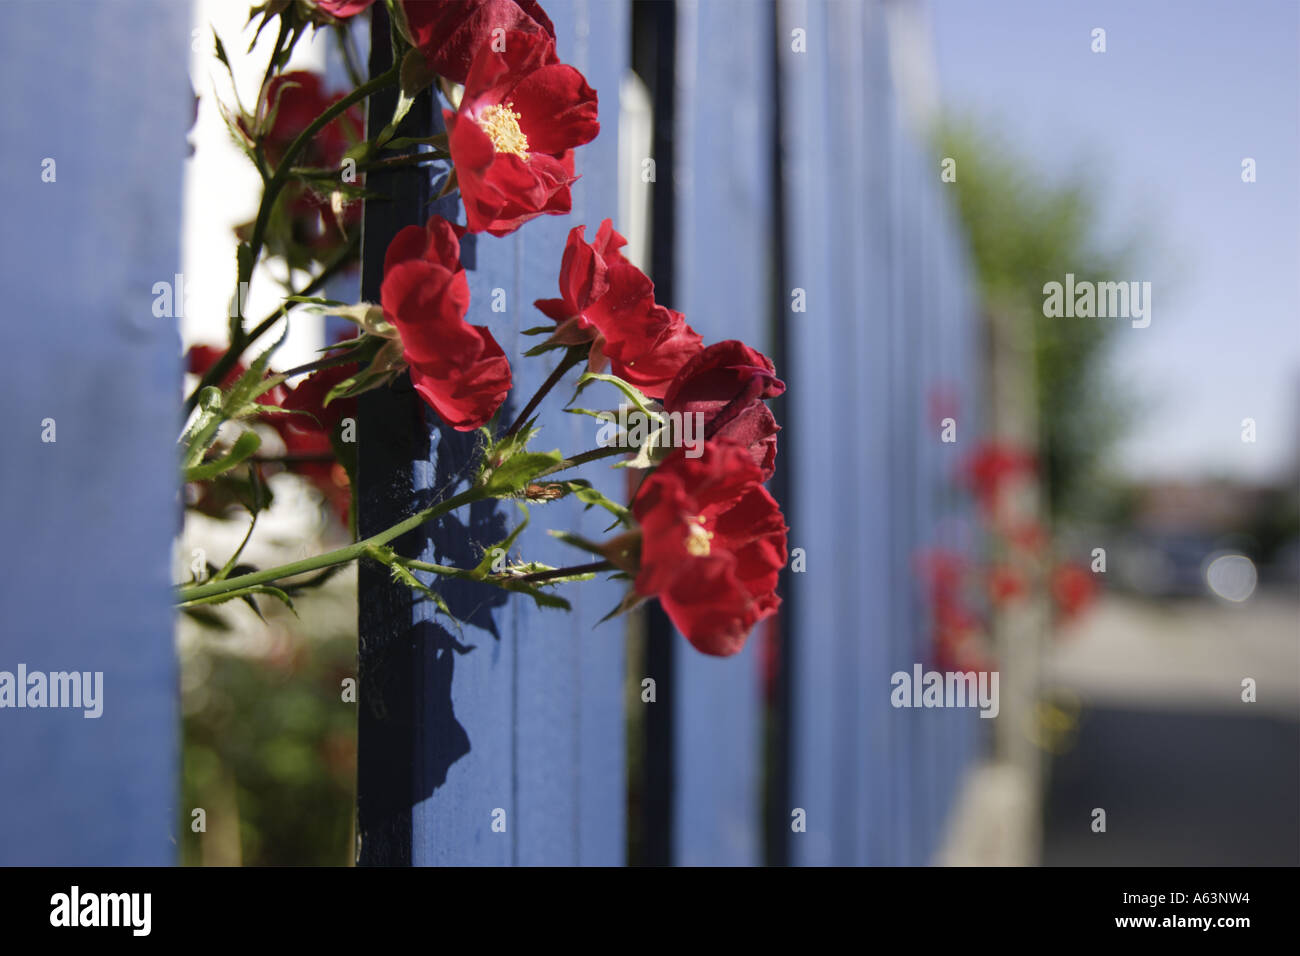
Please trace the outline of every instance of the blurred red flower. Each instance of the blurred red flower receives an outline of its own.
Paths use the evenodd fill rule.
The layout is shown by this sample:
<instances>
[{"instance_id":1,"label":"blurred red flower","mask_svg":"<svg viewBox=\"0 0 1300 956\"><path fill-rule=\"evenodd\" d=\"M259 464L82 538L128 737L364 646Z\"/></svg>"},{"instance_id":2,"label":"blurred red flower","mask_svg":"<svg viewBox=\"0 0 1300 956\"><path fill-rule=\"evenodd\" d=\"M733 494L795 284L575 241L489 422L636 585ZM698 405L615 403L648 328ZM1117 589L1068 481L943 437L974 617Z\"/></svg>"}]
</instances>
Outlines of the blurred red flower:
<instances>
[{"instance_id":1,"label":"blurred red flower","mask_svg":"<svg viewBox=\"0 0 1300 956\"><path fill-rule=\"evenodd\" d=\"M336 19L347 19L365 11L373 4L376 0L312 0L315 6Z\"/></svg>"},{"instance_id":2,"label":"blurred red flower","mask_svg":"<svg viewBox=\"0 0 1300 956\"><path fill-rule=\"evenodd\" d=\"M1081 616L1094 602L1098 589L1095 578L1089 570L1076 563L1064 563L1056 567L1052 573L1051 590L1057 609L1063 620L1072 621Z\"/></svg>"},{"instance_id":3,"label":"blurred red flower","mask_svg":"<svg viewBox=\"0 0 1300 956\"><path fill-rule=\"evenodd\" d=\"M966 464L966 481L972 489L981 507L990 512L995 512L1004 492L1016 482L1033 476L1036 470L1036 460L1031 453L1007 444L994 442L985 442L979 446Z\"/></svg>"},{"instance_id":4,"label":"blurred red flower","mask_svg":"<svg viewBox=\"0 0 1300 956\"><path fill-rule=\"evenodd\" d=\"M473 60L480 47L504 40L507 31L535 33L555 39L554 27L539 3L534 0L405 0L403 7L414 43L421 51L432 70L455 83L465 84Z\"/></svg>"}]
</instances>

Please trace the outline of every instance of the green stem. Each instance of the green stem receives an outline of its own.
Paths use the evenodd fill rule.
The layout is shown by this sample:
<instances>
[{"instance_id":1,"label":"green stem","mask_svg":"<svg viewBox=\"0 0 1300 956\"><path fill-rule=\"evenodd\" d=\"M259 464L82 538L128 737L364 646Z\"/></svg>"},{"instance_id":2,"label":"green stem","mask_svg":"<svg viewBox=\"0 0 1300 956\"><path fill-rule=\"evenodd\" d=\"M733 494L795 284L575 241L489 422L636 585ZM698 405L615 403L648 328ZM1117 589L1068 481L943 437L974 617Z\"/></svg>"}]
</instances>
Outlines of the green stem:
<instances>
[{"instance_id":1,"label":"green stem","mask_svg":"<svg viewBox=\"0 0 1300 956\"><path fill-rule=\"evenodd\" d=\"M506 580L534 583L582 574L593 573L609 570L617 570L615 566L608 561L597 561L591 563L547 570L519 576L509 576Z\"/></svg>"},{"instance_id":2,"label":"green stem","mask_svg":"<svg viewBox=\"0 0 1300 956\"><path fill-rule=\"evenodd\" d=\"M446 576L463 577L468 573L463 569L413 559L400 558L396 560L409 569L429 572Z\"/></svg>"},{"instance_id":3,"label":"green stem","mask_svg":"<svg viewBox=\"0 0 1300 956\"><path fill-rule=\"evenodd\" d=\"M434 151L410 153L357 164L357 172L383 171L387 169L414 166L437 161L444 161L450 158L449 154L435 150ZM322 180L336 180L340 175L340 170L328 167L296 167L291 171L294 176Z\"/></svg>"},{"instance_id":4,"label":"green stem","mask_svg":"<svg viewBox=\"0 0 1300 956\"><path fill-rule=\"evenodd\" d=\"M354 105L397 82L400 74L400 64L395 64L392 68L359 87L326 109L291 142L264 191L246 255L241 259L240 283L250 281L252 270L259 257L271 211L280 192L289 180L293 162L323 128Z\"/></svg>"},{"instance_id":5,"label":"green stem","mask_svg":"<svg viewBox=\"0 0 1300 956\"><path fill-rule=\"evenodd\" d=\"M349 352L328 356L312 362L301 365L278 374L285 380L307 373L349 364L359 364L364 360Z\"/></svg>"},{"instance_id":6,"label":"green stem","mask_svg":"<svg viewBox=\"0 0 1300 956\"><path fill-rule=\"evenodd\" d=\"M267 181L249 242L240 249L236 295L251 282L252 273L259 259L271 213L278 196L291 177L293 161L322 129L353 105L397 82L400 74L400 64L356 89L326 109L290 143L272 177ZM252 342L266 332L287 308L287 304L249 333L242 328L242 316L232 320L231 346L209 373L186 401L186 411L192 410L201 388L217 382L232 368L239 357ZM324 271L308 288L319 287L327 276ZM347 254L353 249L350 242ZM336 261L341 267L342 259Z\"/></svg>"},{"instance_id":7,"label":"green stem","mask_svg":"<svg viewBox=\"0 0 1300 956\"><path fill-rule=\"evenodd\" d=\"M346 547L287 564L220 581L178 588L177 602L182 604L272 582L306 572L348 563L365 555L370 548L385 544L433 519L485 497L487 492L480 488L473 488L421 511L381 532Z\"/></svg>"},{"instance_id":8,"label":"green stem","mask_svg":"<svg viewBox=\"0 0 1300 956\"><path fill-rule=\"evenodd\" d=\"M535 476L534 481L539 480L549 475L593 461L615 456L629 454L631 450L617 446L606 446L587 451L561 461Z\"/></svg>"},{"instance_id":9,"label":"green stem","mask_svg":"<svg viewBox=\"0 0 1300 956\"><path fill-rule=\"evenodd\" d=\"M501 438L507 438L515 434L553 387L562 379L565 374L582 360L584 356L582 349L570 348L566 352L564 357L556 368L540 387Z\"/></svg>"}]
</instances>

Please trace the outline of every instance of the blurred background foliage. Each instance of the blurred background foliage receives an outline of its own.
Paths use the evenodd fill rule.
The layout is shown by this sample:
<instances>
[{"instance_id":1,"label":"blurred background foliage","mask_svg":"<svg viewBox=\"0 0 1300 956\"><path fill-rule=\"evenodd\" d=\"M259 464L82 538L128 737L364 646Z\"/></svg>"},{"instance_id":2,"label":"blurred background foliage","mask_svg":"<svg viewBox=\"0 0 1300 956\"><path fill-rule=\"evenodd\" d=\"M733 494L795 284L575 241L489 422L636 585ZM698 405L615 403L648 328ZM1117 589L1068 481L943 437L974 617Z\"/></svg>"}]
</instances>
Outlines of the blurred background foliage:
<instances>
[{"instance_id":1,"label":"blurred background foliage","mask_svg":"<svg viewBox=\"0 0 1300 956\"><path fill-rule=\"evenodd\" d=\"M1115 333L1128 326L1123 320L1078 320L1044 316L1043 284L1073 273L1078 282L1140 277L1139 251L1144 237L1134 229L1117 237L1102 237L1098 197L1100 186L1081 169L1053 182L1032 159L1014 153L997 135L970 122L950 120L940 124L935 139L940 156L957 158L956 203L968 241L981 303L986 310L999 310L1025 337L1024 346L1032 355L1040 457L1047 515L1054 520L1068 514L1074 520L1111 517L1124 500L1116 481L1105 473L1105 460L1143 396L1110 375L1107 361Z\"/></svg>"},{"instance_id":2,"label":"blurred background foliage","mask_svg":"<svg viewBox=\"0 0 1300 956\"><path fill-rule=\"evenodd\" d=\"M219 605L202 622L183 617L178 634L183 722L182 803L178 828L184 865L350 865L354 857L354 813L356 762L356 703L344 695L344 681L356 678L355 569L349 569L295 605L301 618L275 600L259 605L262 618L241 600ZM311 540L322 526L329 537L339 532L323 521L319 528L301 521L279 541L280 555L268 554L259 563L294 559L300 549L323 550L331 543ZM191 512L186 542L215 540L226 524L238 529L247 518L218 522ZM206 831L194 831L194 808L205 810ZM297 476L280 476L281 499L289 482L307 483Z\"/></svg>"}]
</instances>

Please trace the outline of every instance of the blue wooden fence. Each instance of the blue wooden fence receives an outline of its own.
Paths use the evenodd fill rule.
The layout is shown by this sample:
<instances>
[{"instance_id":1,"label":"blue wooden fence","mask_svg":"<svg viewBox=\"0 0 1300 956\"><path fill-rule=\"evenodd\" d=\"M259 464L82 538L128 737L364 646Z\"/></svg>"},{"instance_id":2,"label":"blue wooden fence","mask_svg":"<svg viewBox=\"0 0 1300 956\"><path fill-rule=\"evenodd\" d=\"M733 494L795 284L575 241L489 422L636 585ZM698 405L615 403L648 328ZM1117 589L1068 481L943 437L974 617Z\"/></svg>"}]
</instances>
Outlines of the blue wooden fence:
<instances>
[{"instance_id":1,"label":"blue wooden fence","mask_svg":"<svg viewBox=\"0 0 1300 956\"><path fill-rule=\"evenodd\" d=\"M586 583L576 595L574 614L540 610L483 586L450 588L446 596L452 610L470 622L461 634L433 621L432 609L374 567L363 569L361 591L360 839L363 862L430 864L618 864L624 860L626 805L623 702L624 658L621 621L593 626L622 596L618 585ZM467 240L462 247L472 294L471 322L488 325L507 353L516 357L536 342L519 334L540 321L532 300L553 295L566 234L576 223L589 223L589 238L602 219L617 216L617 91L628 62L628 5L621 3L548 2L560 52L602 94L603 135L579 153L572 217L539 219L506 239ZM428 441L417 447L394 433L423 413L418 397L382 395L367 400L358 423L363 527L382 527L408 512L414 498L448 486L476 439L442 428L426 415ZM402 543L406 553L464 566L505 536L521 516L500 502L472 507L470 526L453 517L428 529L422 540ZM363 295L376 302L383 251L398 228L427 219L429 187L409 173L399 202L367 205ZM597 539L603 526L598 517L562 501L539 508L517 547L531 559L558 566L574 562L576 552L546 535L546 527L571 528ZM562 413L552 401L539 421L544 445L572 453L595 446L596 430L586 418ZM542 360L512 361L517 394L530 395L551 371ZM431 99L415 107L411 131L427 134L435 121ZM611 496L622 497L620 476L609 471L592 477ZM488 307L495 289L505 290L506 312L494 313ZM374 30L381 58L388 31ZM459 220L453 202L439 210ZM378 104L371 118L384 116L384 104Z\"/></svg>"},{"instance_id":2,"label":"blue wooden fence","mask_svg":"<svg viewBox=\"0 0 1300 956\"><path fill-rule=\"evenodd\" d=\"M652 272L662 300L682 310L708 341L738 337L781 357L788 384L779 483L807 571L787 574L782 677L769 719L761 676L762 633L734 660L699 656L653 611L646 672L661 688L647 715L645 862L703 864L921 863L930 859L972 743L972 715L891 709L889 674L929 660L928 622L913 569L918 549L939 542L960 515L950 489L958 446L942 445L929 406L937 388L958 395L962 430L975 428L973 314L938 168L907 132L891 79L882 6L870 2L755 3L744 0L683 0L630 15L627 3L552 3L560 49L602 92L603 136L580 153L584 171L570 220L536 222L508 239L474 245L471 286L477 303L504 288L511 306L505 316L478 310L508 351L524 350L516 332L534 321L527 303L550 292L564 234L573 223L593 225L615 209L616 102L611 94L628 63L633 21L652 53L642 64L656 112ZM613 603L609 589L590 585L574 618L538 612L520 600L494 612L495 635L475 634L476 652L457 659L437 650L454 676L413 745L438 750L421 733L452 734L462 751L432 792L416 791L411 862L619 862L623 857L622 624L590 628L591 609ZM581 424L544 418L548 444L584 447ZM523 361L515 366L525 395L549 370ZM564 558L530 530L525 547L544 561ZM490 829L494 808L507 813L506 833ZM435 473L450 436L433 439ZM499 538L508 515L483 524ZM569 511L538 516L564 523Z\"/></svg>"},{"instance_id":3,"label":"blue wooden fence","mask_svg":"<svg viewBox=\"0 0 1300 956\"><path fill-rule=\"evenodd\" d=\"M179 341L174 320L154 315L155 282L171 283L179 270L181 175L193 105L186 69L191 36L185 4L139 3L131 17L111 5L5 4L0 10L0 196L6 213L0 227L0 262L11 355L0 381L0 533L8 557L0 574L0 671L102 673L102 715L88 720L81 709L0 709L0 864L162 864L174 861L179 717L170 602L171 544L181 520L174 447L181 422L174 400L180 389Z\"/></svg>"},{"instance_id":4,"label":"blue wooden fence","mask_svg":"<svg viewBox=\"0 0 1300 956\"><path fill-rule=\"evenodd\" d=\"M950 479L959 452L978 431L976 329L965 261L938 166L909 129L891 79L889 39L880 0L548 0L560 52L601 94L602 136L579 152L572 216L539 219L508 238L465 241L475 323L486 324L513 359L528 348L534 298L552 295L567 230L617 215L621 181L640 174L642 157L619 155L619 88L635 59L655 104L652 271L663 302L681 310L708 341L740 337L773 355L787 384L776 488L807 569L784 575L778 675L765 685L761 630L737 659L701 657L652 610L645 673L628 673L624 622L595 623L619 599L621 586L594 581L575 588L572 616L461 583L443 592L465 627L453 628L377 566L360 569L359 861L374 864L619 864L628 860L626 681L654 677L659 699L646 707L640 862L690 864L898 864L930 861L963 769L979 748L975 713L891 709L889 674L928 660L929 618L913 570L917 551L968 534ZM56 3L5 8L0 80L17 92L54 71L84 79L43 96L58 108L36 114L15 94L2 110L7 221L0 244L14 320L29 323L29 356L0 380L0 534L24 560L5 567L0 668L104 670L107 696L102 720L66 713L0 711L0 862L158 863L174 858L176 689L167 604L168 550L180 507L170 475L177 420L164 398L179 388L174 325L146 323L152 283L175 272L189 42L183 6L151 4L144 20L88 11L70 24ZM409 387L365 395L358 428L362 532L385 526L455 485L474 439L439 427ZM395 201L366 205L361 295L377 301L383 251L398 228L458 210L423 173L409 169L373 174L370 185ZM470 562L521 519L512 507L488 502L398 541L401 552L455 565ZM535 560L570 564L575 553L546 536L546 527L573 527L597 537L601 520L562 502L536 508L519 547ZM595 444L590 421L551 410L542 417L544 446L575 452ZM930 409L936 389L954 395L960 441L943 445ZM405 134L429 135L441 121L428 93L407 116ZM550 370L544 360L512 361L519 393L528 395ZM388 31L378 4L370 70L386 68ZM621 475L589 469L610 496L621 497ZM40 159L58 158L58 184L40 183ZM383 97L371 105L372 131L393 108ZM42 419L57 419L58 443L40 442ZM495 289L505 291L506 312L489 310ZM104 436L104 410L122 427Z\"/></svg>"}]
</instances>

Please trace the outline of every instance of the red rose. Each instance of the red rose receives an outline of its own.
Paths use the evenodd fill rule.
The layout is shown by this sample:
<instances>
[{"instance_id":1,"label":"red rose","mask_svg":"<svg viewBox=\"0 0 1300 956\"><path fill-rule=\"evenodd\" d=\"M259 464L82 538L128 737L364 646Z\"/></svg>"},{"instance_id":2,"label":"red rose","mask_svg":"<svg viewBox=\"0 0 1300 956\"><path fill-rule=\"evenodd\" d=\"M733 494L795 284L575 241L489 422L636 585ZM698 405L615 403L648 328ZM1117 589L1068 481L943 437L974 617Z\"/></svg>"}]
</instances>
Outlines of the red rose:
<instances>
[{"instance_id":1,"label":"red rose","mask_svg":"<svg viewBox=\"0 0 1300 956\"><path fill-rule=\"evenodd\" d=\"M597 96L577 70L558 61L552 39L544 33L513 30L505 34L505 50L497 53L492 44L480 44L473 61L457 112L444 111L450 149L470 231L506 235L540 214L567 214L571 209L570 185L574 180L572 149L590 141L598 134Z\"/></svg>"},{"instance_id":2,"label":"red rose","mask_svg":"<svg viewBox=\"0 0 1300 956\"><path fill-rule=\"evenodd\" d=\"M465 84L473 59L479 48L504 35L495 30L537 33L555 39L554 26L536 0L405 0L403 6L414 43L424 55L431 69L453 82Z\"/></svg>"},{"instance_id":3,"label":"red rose","mask_svg":"<svg viewBox=\"0 0 1300 956\"><path fill-rule=\"evenodd\" d=\"M507 358L486 327L469 325L464 319L469 307L469 286L459 259L459 230L436 214L425 227L407 226L394 237L386 253L381 299L385 317L398 329L414 387L443 420L457 430L468 431L482 426L499 408L511 388L511 372Z\"/></svg>"},{"instance_id":4,"label":"red rose","mask_svg":"<svg viewBox=\"0 0 1300 956\"><path fill-rule=\"evenodd\" d=\"M594 339L594 332L589 322L584 321L583 315L587 308L607 292L609 286L607 272L610 265L627 262L620 250L628 241L613 229L611 219L602 221L592 244L585 241L585 225L574 227L569 233L562 259L559 277L560 298L535 300L536 307L559 324L570 322L574 328L566 344L576 344Z\"/></svg>"},{"instance_id":5,"label":"red rose","mask_svg":"<svg viewBox=\"0 0 1300 956\"><path fill-rule=\"evenodd\" d=\"M1034 458L1031 454L1013 446L994 442L985 442L979 446L967 464L966 478L981 506L988 512L996 512L1002 496L1006 489L1016 482L1033 476L1036 466Z\"/></svg>"},{"instance_id":6,"label":"red rose","mask_svg":"<svg viewBox=\"0 0 1300 956\"><path fill-rule=\"evenodd\" d=\"M699 414L704 424L703 439L723 438L747 447L766 480L773 474L779 426L763 400L779 396L785 389L784 383L776 377L773 362L761 353L736 340L727 340L707 347L686 362L668 387L663 400L664 410L670 413Z\"/></svg>"},{"instance_id":7,"label":"red rose","mask_svg":"<svg viewBox=\"0 0 1300 956\"><path fill-rule=\"evenodd\" d=\"M642 530L640 569L635 580L635 591L645 596L657 596L670 619L700 652L725 657L740 652L753 625L776 612L781 600L775 593L780 568L785 564L787 528L777 504L761 483L761 474L746 448L727 442L707 442L699 458L686 458L683 448L675 450L643 483L631 509Z\"/></svg>"},{"instance_id":8,"label":"red rose","mask_svg":"<svg viewBox=\"0 0 1300 956\"><path fill-rule=\"evenodd\" d=\"M612 372L653 397L662 397L678 370L701 349L702 340L680 313L655 303L653 283L618 251L627 243L607 219L601 224L593 244L585 241L585 226L575 227L568 236L559 279L560 298L536 300L535 305L558 324L552 341L570 345L591 342L589 368L598 372L608 364Z\"/></svg>"}]
</instances>

